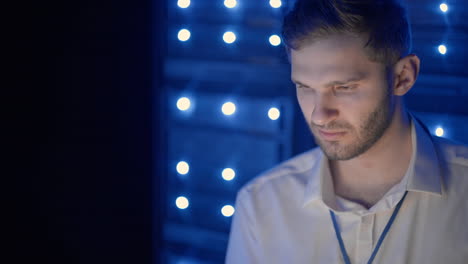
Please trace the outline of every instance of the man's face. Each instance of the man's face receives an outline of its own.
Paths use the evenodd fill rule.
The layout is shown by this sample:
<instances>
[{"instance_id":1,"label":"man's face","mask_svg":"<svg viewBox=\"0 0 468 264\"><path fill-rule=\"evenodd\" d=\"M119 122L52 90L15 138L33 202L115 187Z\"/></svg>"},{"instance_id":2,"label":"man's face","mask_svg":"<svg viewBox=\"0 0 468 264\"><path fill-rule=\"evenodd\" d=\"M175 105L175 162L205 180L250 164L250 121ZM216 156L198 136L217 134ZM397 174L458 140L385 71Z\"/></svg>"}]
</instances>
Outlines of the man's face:
<instances>
[{"instance_id":1,"label":"man's face","mask_svg":"<svg viewBox=\"0 0 468 264\"><path fill-rule=\"evenodd\" d=\"M384 64L370 61L364 50L364 43L361 38L345 35L337 35L315 41L310 44L306 44L299 50L291 50L292 79L296 84L298 101L316 142L322 149L329 159L336 160L348 160L358 156L372 147L382 136L390 124L394 108Z\"/></svg>"}]
</instances>

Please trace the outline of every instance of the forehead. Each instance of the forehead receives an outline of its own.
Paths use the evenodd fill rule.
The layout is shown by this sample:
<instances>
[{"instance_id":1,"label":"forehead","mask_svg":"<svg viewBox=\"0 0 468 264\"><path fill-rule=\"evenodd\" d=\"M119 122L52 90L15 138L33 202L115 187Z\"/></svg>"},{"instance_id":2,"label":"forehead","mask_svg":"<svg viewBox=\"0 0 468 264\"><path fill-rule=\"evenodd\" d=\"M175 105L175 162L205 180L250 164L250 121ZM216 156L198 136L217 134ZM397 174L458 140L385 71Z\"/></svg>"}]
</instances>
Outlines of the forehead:
<instances>
[{"instance_id":1,"label":"forehead","mask_svg":"<svg viewBox=\"0 0 468 264\"><path fill-rule=\"evenodd\" d=\"M381 67L380 63L374 62L370 60L365 52L364 46L365 44L363 39L356 36L348 35L333 35L328 37L316 40L310 43L303 45L299 50L291 50L291 69L292 79L306 82L317 83L324 81L329 81L333 78L349 78L357 75L361 76L370 74Z\"/></svg>"}]
</instances>

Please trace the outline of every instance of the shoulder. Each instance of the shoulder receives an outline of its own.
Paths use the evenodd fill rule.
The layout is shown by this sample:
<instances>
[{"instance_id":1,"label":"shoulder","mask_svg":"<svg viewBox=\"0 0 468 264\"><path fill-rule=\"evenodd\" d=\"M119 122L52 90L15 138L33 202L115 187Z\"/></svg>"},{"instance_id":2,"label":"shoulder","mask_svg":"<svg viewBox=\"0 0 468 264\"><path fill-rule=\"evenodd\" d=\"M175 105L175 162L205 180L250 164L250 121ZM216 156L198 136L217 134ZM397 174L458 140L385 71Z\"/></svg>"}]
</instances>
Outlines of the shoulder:
<instances>
[{"instance_id":1,"label":"shoulder","mask_svg":"<svg viewBox=\"0 0 468 264\"><path fill-rule=\"evenodd\" d=\"M266 191L271 190L278 186L284 186L294 181L304 182L309 175L307 172L317 165L322 154L320 148L317 147L306 152L300 154L290 159L285 161L274 167L260 174L245 184L238 193L238 199L247 198L244 196L256 196Z\"/></svg>"},{"instance_id":2,"label":"shoulder","mask_svg":"<svg viewBox=\"0 0 468 264\"><path fill-rule=\"evenodd\" d=\"M438 147L446 162L453 165L458 165L464 167L468 170L468 146L464 144L460 143L444 138L434 137L434 141Z\"/></svg>"}]
</instances>

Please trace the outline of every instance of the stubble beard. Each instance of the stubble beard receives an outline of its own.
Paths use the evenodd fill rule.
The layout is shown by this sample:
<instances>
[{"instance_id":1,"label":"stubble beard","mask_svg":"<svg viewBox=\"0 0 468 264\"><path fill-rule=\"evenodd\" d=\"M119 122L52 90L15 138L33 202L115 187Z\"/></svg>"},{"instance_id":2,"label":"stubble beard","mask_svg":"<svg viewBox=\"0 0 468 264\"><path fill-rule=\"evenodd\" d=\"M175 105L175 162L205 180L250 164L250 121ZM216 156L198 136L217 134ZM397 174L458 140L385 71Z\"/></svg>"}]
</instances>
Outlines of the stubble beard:
<instances>
[{"instance_id":1,"label":"stubble beard","mask_svg":"<svg viewBox=\"0 0 468 264\"><path fill-rule=\"evenodd\" d=\"M390 94L385 94L383 98L374 111L370 112L368 116L362 119L361 125L357 129L348 123L331 123L321 127L322 129L339 130L344 130L348 133L354 132L356 138L349 144L345 145L337 141L323 141L313 132L317 126L313 124L309 125L316 142L325 154L330 160L350 160L364 153L372 147L383 135L390 125L391 123L394 110L394 103L392 102Z\"/></svg>"}]
</instances>

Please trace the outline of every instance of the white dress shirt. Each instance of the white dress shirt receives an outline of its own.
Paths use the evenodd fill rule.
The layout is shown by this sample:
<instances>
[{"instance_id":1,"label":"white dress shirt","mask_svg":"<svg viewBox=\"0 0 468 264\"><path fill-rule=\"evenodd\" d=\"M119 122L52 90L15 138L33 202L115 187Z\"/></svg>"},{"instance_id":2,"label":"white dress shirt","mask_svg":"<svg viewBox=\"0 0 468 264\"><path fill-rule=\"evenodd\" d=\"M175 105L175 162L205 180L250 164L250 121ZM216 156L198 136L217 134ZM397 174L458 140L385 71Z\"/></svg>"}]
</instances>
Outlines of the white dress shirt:
<instances>
[{"instance_id":1,"label":"white dress shirt","mask_svg":"<svg viewBox=\"0 0 468 264\"><path fill-rule=\"evenodd\" d=\"M250 182L239 191L236 202L236 211L232 224L226 259L227 264L269 263L289 263L297 264L308 263L344 263L329 211L335 212L345 246L352 264L367 263L378 240L396 205L408 190L407 196L373 263L386 264L468 264L468 147L440 138L433 138L417 121L412 120L412 134L413 154L407 172L401 182L391 188L380 201L368 209L358 204L335 195L327 159L319 147L297 156L264 173Z\"/></svg>"}]
</instances>

